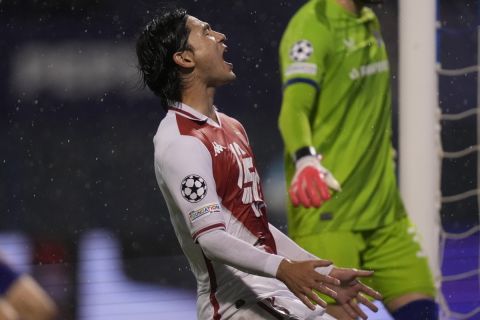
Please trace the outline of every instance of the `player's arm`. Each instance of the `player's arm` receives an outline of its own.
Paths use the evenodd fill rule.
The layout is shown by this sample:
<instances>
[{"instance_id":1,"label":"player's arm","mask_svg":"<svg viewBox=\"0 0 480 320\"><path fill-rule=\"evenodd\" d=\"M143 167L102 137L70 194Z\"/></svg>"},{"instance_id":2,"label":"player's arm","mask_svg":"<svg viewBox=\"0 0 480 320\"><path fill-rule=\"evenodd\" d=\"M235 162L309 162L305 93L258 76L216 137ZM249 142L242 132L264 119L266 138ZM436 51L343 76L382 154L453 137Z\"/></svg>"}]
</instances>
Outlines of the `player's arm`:
<instances>
[{"instance_id":1,"label":"player's arm","mask_svg":"<svg viewBox=\"0 0 480 320\"><path fill-rule=\"evenodd\" d=\"M289 189L289 193L293 204L308 207L317 207L330 198L329 188L340 191L340 186L331 173L321 165L319 151L315 150L312 138L312 121L310 117L321 94L321 85L327 57L331 51L331 34L328 29L314 18L309 16L304 19L294 19L289 25L282 39L280 47L280 58L283 88L283 99L278 123L287 153L291 156L296 165L296 172Z\"/></svg>"},{"instance_id":2,"label":"player's arm","mask_svg":"<svg viewBox=\"0 0 480 320\"><path fill-rule=\"evenodd\" d=\"M168 192L167 196L171 197L182 216L193 240L196 241L201 234L210 232L214 230L225 230L225 225L220 200L216 192L216 184L213 176L212 165L212 159L210 153L204 144L196 138L187 135L178 137L167 145L164 143L155 146L155 170L159 184L165 191L165 186Z\"/></svg>"},{"instance_id":3,"label":"player's arm","mask_svg":"<svg viewBox=\"0 0 480 320\"><path fill-rule=\"evenodd\" d=\"M318 22L313 15L305 15L301 17L296 16L290 22L282 37L279 48L279 57L283 94L282 104L278 122L280 130L287 151L292 157L300 148L313 146L311 122L310 115L320 94L326 59L332 50L329 44L331 36L328 28Z\"/></svg>"},{"instance_id":4,"label":"player's arm","mask_svg":"<svg viewBox=\"0 0 480 320\"><path fill-rule=\"evenodd\" d=\"M247 273L270 277L274 277L285 283L292 292L311 309L316 309L309 299L326 308L326 303L313 292L313 289L335 298L337 293L328 287L327 283L334 286L339 285L339 281L331 277L322 275L316 271L319 268L325 267L331 264L331 262L323 260L291 261L279 255L271 254L261 250L246 242L233 236L222 230L218 230L201 235L198 239L198 242L207 257L212 260L228 265L232 266Z\"/></svg>"},{"instance_id":5,"label":"player's arm","mask_svg":"<svg viewBox=\"0 0 480 320\"><path fill-rule=\"evenodd\" d=\"M313 146L311 138L312 135L308 117L311 112L311 108L316 104L317 88L311 85L300 82L287 85L284 91L280 116L279 121L279 126L285 146L287 151L295 162L296 170L289 188L289 194L292 202L295 206L300 205L307 207L319 207L322 203L330 198L329 188L337 191L341 190L340 185L329 170L322 166L321 161L321 156Z\"/></svg>"},{"instance_id":6,"label":"player's arm","mask_svg":"<svg viewBox=\"0 0 480 320\"><path fill-rule=\"evenodd\" d=\"M296 151L304 147L313 146L312 137L312 131L309 116L315 103L320 90L318 84L312 80L308 82L300 74L298 78L294 78L287 80L283 85L283 92L282 103L278 123L281 135L287 152L293 158Z\"/></svg>"},{"instance_id":7,"label":"player's arm","mask_svg":"<svg viewBox=\"0 0 480 320\"><path fill-rule=\"evenodd\" d=\"M204 234L198 238L198 242L209 259L226 264L248 273L269 277L275 277L285 283L290 290L310 308L315 308L307 298L326 308L326 303L312 292L313 289L332 297L353 317L363 317L364 313L359 309L356 300L360 303L364 304L373 311L377 310L376 306L366 299L363 295L366 294L378 299L382 298L379 294L357 280L357 278L370 276L373 272L346 268L338 268L333 266L330 261L320 259L301 248L284 234L273 226L269 225L270 230L273 234L279 255L271 254L261 250L242 240L234 237L222 230L218 230Z\"/></svg>"},{"instance_id":8,"label":"player's arm","mask_svg":"<svg viewBox=\"0 0 480 320\"><path fill-rule=\"evenodd\" d=\"M308 307L312 307L311 303L306 298L306 293L310 294L312 288L333 298L354 318L358 317L365 319L365 313L358 307L358 303L363 304L373 311L377 311L377 307L367 299L364 295L370 296L376 299L382 299L380 294L362 283L357 279L371 276L374 272L363 270L335 267L328 261L322 260L298 246L295 242L269 223L269 228L275 240L278 255L269 254L241 240L230 235L224 231L219 230L200 236L198 241L207 257L212 260L226 264L248 273L277 278L287 284L291 291L301 298ZM309 298L325 307L323 300ZM316 272L322 276L312 273L312 266ZM303 274L307 277L297 277ZM315 260L319 264L313 264Z\"/></svg>"},{"instance_id":9,"label":"player's arm","mask_svg":"<svg viewBox=\"0 0 480 320\"><path fill-rule=\"evenodd\" d=\"M223 210L220 199L216 192L216 185L213 173L211 154L203 143L195 137L183 136L175 140L164 150L156 150L156 161L157 171L162 175L160 181L164 181L182 214L194 242L198 243L207 257L211 259L234 267L247 272L263 276L274 277L283 257L267 253L239 239L233 237L226 232ZM200 193L195 185L198 181L202 182L198 186L203 189Z\"/></svg>"}]
</instances>

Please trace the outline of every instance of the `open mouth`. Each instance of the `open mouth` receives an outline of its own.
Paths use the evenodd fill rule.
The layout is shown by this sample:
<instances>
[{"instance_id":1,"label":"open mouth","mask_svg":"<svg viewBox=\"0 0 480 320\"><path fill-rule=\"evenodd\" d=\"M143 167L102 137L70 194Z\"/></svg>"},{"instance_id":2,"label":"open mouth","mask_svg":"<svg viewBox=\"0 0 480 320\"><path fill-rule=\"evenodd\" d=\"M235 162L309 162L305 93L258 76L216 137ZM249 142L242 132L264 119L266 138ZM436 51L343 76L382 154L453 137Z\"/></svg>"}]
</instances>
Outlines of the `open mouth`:
<instances>
[{"instance_id":1,"label":"open mouth","mask_svg":"<svg viewBox=\"0 0 480 320\"><path fill-rule=\"evenodd\" d=\"M225 55L228 51L228 47L226 45L223 52L223 55L224 63L232 69L233 68L233 64L225 60Z\"/></svg>"}]
</instances>

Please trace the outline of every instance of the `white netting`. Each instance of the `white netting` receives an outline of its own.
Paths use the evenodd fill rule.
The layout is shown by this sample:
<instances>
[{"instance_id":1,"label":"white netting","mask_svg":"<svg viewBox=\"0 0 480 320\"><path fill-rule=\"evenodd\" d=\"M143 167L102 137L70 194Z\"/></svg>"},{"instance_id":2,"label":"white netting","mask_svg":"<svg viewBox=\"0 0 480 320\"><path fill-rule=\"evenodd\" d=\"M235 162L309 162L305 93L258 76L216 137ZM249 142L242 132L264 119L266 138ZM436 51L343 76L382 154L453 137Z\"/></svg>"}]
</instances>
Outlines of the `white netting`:
<instances>
[{"instance_id":1,"label":"white netting","mask_svg":"<svg viewBox=\"0 0 480 320\"><path fill-rule=\"evenodd\" d=\"M452 84L456 81L447 79L461 79L456 85L452 85L449 90L466 90L475 91L475 83L471 86L465 84L476 81L476 92L470 92L465 94L476 97L476 102L467 106L473 99L453 102L447 98L449 104L441 108L442 113L440 119L442 123L442 164L448 163L448 169L458 168L458 183L450 181L456 174L442 170L442 195L441 202L442 226L440 234L440 250L439 263L441 270L441 285L439 299L442 319L480 319L480 217L479 213L480 203L480 129L479 125L480 121L479 103L480 89L479 75L480 67L475 65L451 69L438 68L439 79ZM460 132L466 136L477 138L473 143L468 139L454 138L455 132ZM440 102L445 94L440 85ZM472 166L475 172L468 172L465 168ZM468 121L469 125L462 125L462 121ZM463 208L461 212L454 209ZM463 34L467 42L468 37ZM461 181L468 181L462 185ZM469 143L465 146L462 142ZM468 164L474 161L474 165ZM450 96L455 95L449 92Z\"/></svg>"}]
</instances>

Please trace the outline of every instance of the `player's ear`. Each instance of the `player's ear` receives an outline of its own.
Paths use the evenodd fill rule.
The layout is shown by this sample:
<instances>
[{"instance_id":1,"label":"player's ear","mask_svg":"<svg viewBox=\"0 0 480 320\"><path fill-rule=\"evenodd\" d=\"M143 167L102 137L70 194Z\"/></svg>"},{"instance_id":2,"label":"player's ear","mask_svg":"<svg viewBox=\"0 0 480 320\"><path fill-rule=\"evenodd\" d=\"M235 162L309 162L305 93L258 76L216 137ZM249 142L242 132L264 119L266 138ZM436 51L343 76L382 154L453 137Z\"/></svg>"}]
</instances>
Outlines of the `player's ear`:
<instances>
[{"instance_id":1,"label":"player's ear","mask_svg":"<svg viewBox=\"0 0 480 320\"><path fill-rule=\"evenodd\" d=\"M193 54L190 50L186 50L174 53L173 58L175 63L181 67L189 69L194 67L195 65Z\"/></svg>"}]
</instances>

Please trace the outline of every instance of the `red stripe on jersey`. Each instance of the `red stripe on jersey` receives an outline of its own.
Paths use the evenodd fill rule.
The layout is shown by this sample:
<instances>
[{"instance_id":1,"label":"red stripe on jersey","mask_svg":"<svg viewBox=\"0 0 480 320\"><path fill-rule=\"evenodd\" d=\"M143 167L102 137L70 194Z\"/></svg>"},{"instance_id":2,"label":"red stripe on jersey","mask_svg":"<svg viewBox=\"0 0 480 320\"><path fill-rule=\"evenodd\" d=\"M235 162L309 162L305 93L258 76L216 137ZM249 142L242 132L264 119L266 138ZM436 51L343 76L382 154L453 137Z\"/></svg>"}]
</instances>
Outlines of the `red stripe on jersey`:
<instances>
[{"instance_id":1,"label":"red stripe on jersey","mask_svg":"<svg viewBox=\"0 0 480 320\"><path fill-rule=\"evenodd\" d=\"M244 203L243 196L245 188L254 188L252 181L245 182L240 186L238 185L240 176L244 176L245 170L243 161L247 158L251 158L249 172L254 175L256 170L254 156L242 125L236 120L221 113L217 113L219 120L223 125L219 127L214 127L205 122L188 118L177 112L176 119L180 134L195 137L202 142L210 153L212 161L212 168L218 196L222 199L222 205L229 210L236 219L244 225L247 230L259 240L258 244L262 246L268 253L276 253L276 244L268 226L266 208L263 202L263 193L258 183L258 195L262 201L250 199L250 202ZM238 155L229 146L235 144L239 146L243 153ZM252 205L257 207L257 211L262 212L259 218L255 212ZM181 111L174 108L176 112Z\"/></svg>"},{"instance_id":2,"label":"red stripe on jersey","mask_svg":"<svg viewBox=\"0 0 480 320\"><path fill-rule=\"evenodd\" d=\"M218 301L215 296L217 288L216 278L213 266L210 260L204 255L204 257L208 272L210 281L210 301L213 307L214 312L213 316L213 320L220 320L221 316L219 312L219 305Z\"/></svg>"},{"instance_id":3,"label":"red stripe on jersey","mask_svg":"<svg viewBox=\"0 0 480 320\"><path fill-rule=\"evenodd\" d=\"M224 227L222 228L225 229L225 224L221 223L216 223L218 224L214 224L201 229L193 234L192 237L194 240L198 238L201 234L212 229L220 227Z\"/></svg>"},{"instance_id":4,"label":"red stripe on jersey","mask_svg":"<svg viewBox=\"0 0 480 320\"><path fill-rule=\"evenodd\" d=\"M242 189L238 187L236 179L232 181L231 177L237 177L244 174L239 171L245 171L243 160L250 157L253 165L248 171L253 174L257 171L255 164L255 158L244 129L242 125L236 120L221 113L218 114L222 122L223 132L225 139L228 143L235 142L245 153L242 155L238 155L242 167L239 168L236 160L232 160L228 174L225 173L225 165L217 164L219 160L215 161L213 153L214 165L213 167L215 180L217 183L217 192L222 200L222 205L232 212L236 219L244 225L246 229L258 239L258 244L263 246L264 250L270 253L276 253L277 251L274 239L269 229L266 208L263 202L263 194L261 184L257 186L259 195L262 201L247 203L242 203L243 188L253 188L253 180L244 184ZM257 218L252 206L256 206L257 210L261 212L261 216Z\"/></svg>"}]
</instances>

